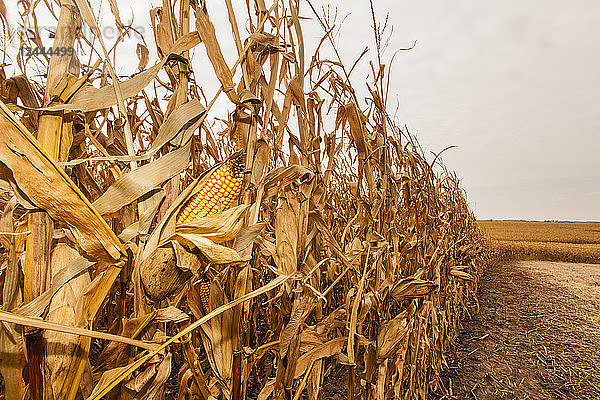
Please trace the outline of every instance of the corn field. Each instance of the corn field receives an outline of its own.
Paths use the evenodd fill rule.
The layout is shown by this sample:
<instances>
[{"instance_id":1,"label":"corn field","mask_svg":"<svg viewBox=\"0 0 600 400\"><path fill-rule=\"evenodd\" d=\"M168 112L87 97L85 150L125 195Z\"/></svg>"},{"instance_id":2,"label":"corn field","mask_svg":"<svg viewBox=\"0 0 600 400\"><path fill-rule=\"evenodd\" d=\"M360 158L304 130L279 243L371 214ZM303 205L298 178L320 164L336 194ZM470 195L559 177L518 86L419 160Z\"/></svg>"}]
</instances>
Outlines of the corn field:
<instances>
[{"instance_id":1,"label":"corn field","mask_svg":"<svg viewBox=\"0 0 600 400\"><path fill-rule=\"evenodd\" d=\"M231 1L206 3L195 0L165 0L150 12L158 61L151 65L145 45L138 45L140 72L125 78L115 74L114 46L103 41L95 11L86 0L20 1L22 24L29 27L20 44L41 47L35 13L46 6L57 19L54 46L75 51L36 57L48 69L45 75L28 76L27 69L34 57L16 56L20 75L7 76L5 64L0 71L0 221L2 302L0 340L0 388L5 399L332 399L426 399L430 390L440 388L445 352L450 348L461 318L476 309L477 279L491 258L456 175L447 171L437 157L429 162L413 136L387 114L391 60L383 61L381 25L373 17L375 49L363 52L353 66L342 63L332 33L336 20L304 1L246 2L247 16L237 15ZM207 55L207 65L221 89L209 94L195 78L189 55L192 48ZM321 24L324 32L314 54L306 54L303 24L307 16ZM217 7L227 7L231 32L221 33L209 14ZM354 87L352 73L356 63L368 63L371 75ZM124 1L108 0L121 37L131 28L120 21L119 9ZM220 96L230 103L228 118L216 118L210 111ZM233 36L238 62L227 64L221 48ZM87 26L95 36L92 43L80 32ZM359 99L358 88L369 94ZM334 58L321 56L325 48Z\"/></svg>"}]
</instances>

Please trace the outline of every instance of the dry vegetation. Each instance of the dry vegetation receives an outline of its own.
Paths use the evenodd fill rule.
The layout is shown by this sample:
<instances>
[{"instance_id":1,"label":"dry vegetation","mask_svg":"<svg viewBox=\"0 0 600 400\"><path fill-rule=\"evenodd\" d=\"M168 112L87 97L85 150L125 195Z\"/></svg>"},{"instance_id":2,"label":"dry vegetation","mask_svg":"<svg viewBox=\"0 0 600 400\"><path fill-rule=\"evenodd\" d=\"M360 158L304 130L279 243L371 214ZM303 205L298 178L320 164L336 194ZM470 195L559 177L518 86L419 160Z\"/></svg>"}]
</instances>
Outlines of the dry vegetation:
<instances>
[{"instance_id":1,"label":"dry vegetation","mask_svg":"<svg viewBox=\"0 0 600 400\"><path fill-rule=\"evenodd\" d=\"M567 399L596 400L600 398L600 375L598 368L600 361L600 265L541 261L512 261L504 263L494 263L482 274L478 295L479 311L475 317L465 322L449 356L449 368L443 375L450 393L441 393L431 398L451 400L544 399Z\"/></svg>"},{"instance_id":2,"label":"dry vegetation","mask_svg":"<svg viewBox=\"0 0 600 400\"><path fill-rule=\"evenodd\" d=\"M116 399L301 398L422 398L442 381L438 378L461 317L473 302L480 273L489 260L483 238L454 175L427 161L411 135L395 126L386 113L389 67L381 62L380 30L375 28L375 47L367 98L359 99L352 85L351 70L338 59L320 57L321 47L337 53L331 34L335 20L319 15L325 34L314 56L305 53L299 2L257 1L247 7L249 35L243 38L229 1L205 5L192 0L166 1L151 13L160 61L132 77L117 79L112 62L113 45L104 43L87 0L48 2L19 2L29 32L23 44L40 46L35 16L39 7L50 7L58 21L54 46L75 47L75 54L37 58L47 65L48 76L8 75L1 68L0 151L3 213L0 218L2 301L0 341L2 392L6 399ZM245 152L244 187L233 208L184 224L175 224L180 207L207 182L205 172L238 151ZM227 7L239 57L234 66L226 64L210 15L210 7ZM190 67L188 50L195 46L206 52L221 89L206 101ZM218 95L228 96L232 113L220 122L208 113ZM149 299L143 276L150 270L163 275L164 290ZM95 54L80 30L85 23L95 32ZM117 0L109 3L122 36L131 28L121 24ZM204 308L199 287L207 280L211 283L208 306ZM148 50L139 44L140 66L146 68ZM17 62L24 73L30 60L19 57ZM302 13L311 13L311 6L301 1Z\"/></svg>"},{"instance_id":3,"label":"dry vegetation","mask_svg":"<svg viewBox=\"0 0 600 400\"><path fill-rule=\"evenodd\" d=\"M600 263L600 223L533 222L517 221L479 221L478 223L491 239L491 244L497 249L520 258L576 262Z\"/></svg>"},{"instance_id":4,"label":"dry vegetation","mask_svg":"<svg viewBox=\"0 0 600 400\"><path fill-rule=\"evenodd\" d=\"M443 374L443 380L448 390L433 392L431 399L475 399L480 400L513 399L598 399L600 395L600 376L598 369L600 358L599 340L600 284L600 223L564 223L508 221L479 221L478 223L491 239L491 245L500 256L482 274L478 293L479 313L463 324L459 335L448 356L448 368ZM577 261L597 264L572 263Z\"/></svg>"}]
</instances>

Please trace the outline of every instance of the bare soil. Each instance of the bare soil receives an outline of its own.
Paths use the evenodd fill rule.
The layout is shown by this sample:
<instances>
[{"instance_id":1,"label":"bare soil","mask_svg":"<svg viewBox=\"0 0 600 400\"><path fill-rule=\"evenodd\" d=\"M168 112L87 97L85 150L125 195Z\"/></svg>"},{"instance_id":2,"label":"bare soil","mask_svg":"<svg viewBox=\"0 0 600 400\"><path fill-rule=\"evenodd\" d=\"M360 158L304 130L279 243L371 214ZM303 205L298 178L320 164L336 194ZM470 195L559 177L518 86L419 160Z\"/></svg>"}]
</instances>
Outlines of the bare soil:
<instances>
[{"instance_id":1,"label":"bare soil","mask_svg":"<svg viewBox=\"0 0 600 400\"><path fill-rule=\"evenodd\" d=\"M481 310L472 319L465 322L456 340L456 346L448 360L448 369L441 380L444 386L431 399L600 399L600 264L581 264L540 261L515 261L495 264L482 275L478 297Z\"/></svg>"}]
</instances>

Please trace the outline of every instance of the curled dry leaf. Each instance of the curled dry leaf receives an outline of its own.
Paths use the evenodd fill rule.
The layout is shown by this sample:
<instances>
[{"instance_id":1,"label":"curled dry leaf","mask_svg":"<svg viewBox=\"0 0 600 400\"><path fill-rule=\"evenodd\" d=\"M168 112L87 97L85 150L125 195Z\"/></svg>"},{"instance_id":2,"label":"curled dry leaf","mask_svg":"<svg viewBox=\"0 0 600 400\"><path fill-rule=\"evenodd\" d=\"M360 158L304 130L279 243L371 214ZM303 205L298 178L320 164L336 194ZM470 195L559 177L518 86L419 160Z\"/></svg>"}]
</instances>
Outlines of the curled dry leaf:
<instances>
[{"instance_id":1,"label":"curled dry leaf","mask_svg":"<svg viewBox=\"0 0 600 400\"><path fill-rule=\"evenodd\" d=\"M148 64L149 58L149 52L147 47L140 43L138 43L136 49L136 54L139 60L138 69L141 71L145 69Z\"/></svg>"},{"instance_id":2,"label":"curled dry leaf","mask_svg":"<svg viewBox=\"0 0 600 400\"><path fill-rule=\"evenodd\" d=\"M235 238L233 245L233 249L244 259L250 259L253 249L253 245L257 240L260 234L264 230L266 223L259 223L244 228L240 231L239 235Z\"/></svg>"},{"instance_id":3,"label":"curled dry leaf","mask_svg":"<svg viewBox=\"0 0 600 400\"><path fill-rule=\"evenodd\" d=\"M214 26L209 18L204 3L196 9L197 13L196 26L204 44L207 54L213 66L216 75L221 83L224 93L228 96L230 100L236 104L240 102L237 94L234 89L233 76L224 59L216 34Z\"/></svg>"},{"instance_id":4,"label":"curled dry leaf","mask_svg":"<svg viewBox=\"0 0 600 400\"><path fill-rule=\"evenodd\" d=\"M181 323L189 320L190 316L179 309L173 306L168 307L157 310L155 318L156 322L170 322Z\"/></svg>"},{"instance_id":5,"label":"curled dry leaf","mask_svg":"<svg viewBox=\"0 0 600 400\"><path fill-rule=\"evenodd\" d=\"M331 340L325 343L321 344L301 355L296 364L295 374L295 378L297 378L306 372L311 364L320 359L332 356L341 353L347 342L347 337L342 336Z\"/></svg>"},{"instance_id":6,"label":"curled dry leaf","mask_svg":"<svg viewBox=\"0 0 600 400\"><path fill-rule=\"evenodd\" d=\"M178 136L182 131L192 127L198 127L194 124L207 112L198 99L193 99L174 110L160 126L156 137L147 153L148 154L153 154Z\"/></svg>"},{"instance_id":7,"label":"curled dry leaf","mask_svg":"<svg viewBox=\"0 0 600 400\"><path fill-rule=\"evenodd\" d=\"M12 172L12 176L20 191L26 195L29 201L50 214L53 219L67 223L79 241L82 248L92 257L113 262L121 260L125 254L125 250L117 237L79 189L64 171L39 145L37 141L11 112L0 101L0 159Z\"/></svg>"},{"instance_id":8,"label":"curled dry leaf","mask_svg":"<svg viewBox=\"0 0 600 400\"><path fill-rule=\"evenodd\" d=\"M268 189L276 185L284 187L298 179L305 180L311 179L314 173L309 169L300 165L291 165L287 167L278 167L268 172L262 180L261 185L263 188Z\"/></svg>"}]
</instances>

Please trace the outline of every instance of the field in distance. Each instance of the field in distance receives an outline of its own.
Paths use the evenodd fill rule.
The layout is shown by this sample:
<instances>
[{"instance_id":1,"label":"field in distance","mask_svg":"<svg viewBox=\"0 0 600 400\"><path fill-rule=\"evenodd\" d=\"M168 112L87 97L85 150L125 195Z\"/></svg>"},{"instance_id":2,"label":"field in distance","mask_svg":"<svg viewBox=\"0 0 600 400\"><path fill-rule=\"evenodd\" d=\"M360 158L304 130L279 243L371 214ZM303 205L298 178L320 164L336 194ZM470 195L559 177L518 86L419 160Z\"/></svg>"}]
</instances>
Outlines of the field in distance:
<instances>
[{"instance_id":1,"label":"field in distance","mask_svg":"<svg viewBox=\"0 0 600 400\"><path fill-rule=\"evenodd\" d=\"M600 223L592 222L540 222L518 221L479 221L480 225L491 239L492 245L501 250L507 250L520 258L538 259L558 261L587 262L600 263Z\"/></svg>"}]
</instances>

